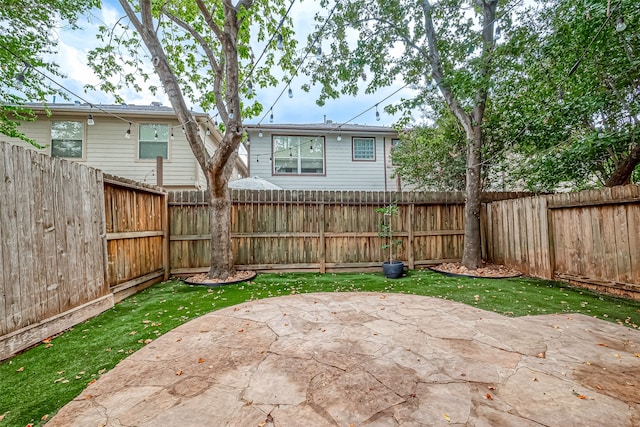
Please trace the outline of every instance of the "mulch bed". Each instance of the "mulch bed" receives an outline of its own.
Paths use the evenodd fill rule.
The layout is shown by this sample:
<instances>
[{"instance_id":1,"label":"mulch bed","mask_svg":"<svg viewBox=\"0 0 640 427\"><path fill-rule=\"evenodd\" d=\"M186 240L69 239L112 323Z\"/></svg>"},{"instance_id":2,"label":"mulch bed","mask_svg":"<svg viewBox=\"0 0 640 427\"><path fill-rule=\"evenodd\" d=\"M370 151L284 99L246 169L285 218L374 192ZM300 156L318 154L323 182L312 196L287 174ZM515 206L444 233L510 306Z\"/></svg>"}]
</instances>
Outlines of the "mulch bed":
<instances>
[{"instance_id":1,"label":"mulch bed","mask_svg":"<svg viewBox=\"0 0 640 427\"><path fill-rule=\"evenodd\" d=\"M255 271L245 270L247 271L238 271L232 276L230 276L225 279L211 279L207 277L207 273L203 273L199 274L189 277L185 280L186 283L191 285L214 286L219 286L243 282L253 279L256 275Z\"/></svg>"},{"instance_id":2,"label":"mulch bed","mask_svg":"<svg viewBox=\"0 0 640 427\"><path fill-rule=\"evenodd\" d=\"M509 278L518 277L522 275L520 271L506 267L502 265L484 263L481 267L475 270L471 270L459 263L445 263L429 268L432 270L450 276L462 276L484 278Z\"/></svg>"}]
</instances>

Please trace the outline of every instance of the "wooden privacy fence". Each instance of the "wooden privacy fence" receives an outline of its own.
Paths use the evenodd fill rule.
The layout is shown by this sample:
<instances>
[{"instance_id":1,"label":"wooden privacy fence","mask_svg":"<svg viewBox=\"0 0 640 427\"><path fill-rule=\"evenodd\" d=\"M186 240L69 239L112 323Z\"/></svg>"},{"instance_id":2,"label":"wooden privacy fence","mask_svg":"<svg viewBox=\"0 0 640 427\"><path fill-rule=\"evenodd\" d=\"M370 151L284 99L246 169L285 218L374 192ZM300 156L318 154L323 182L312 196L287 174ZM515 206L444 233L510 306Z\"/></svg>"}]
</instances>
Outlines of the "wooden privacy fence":
<instances>
[{"instance_id":1,"label":"wooden privacy fence","mask_svg":"<svg viewBox=\"0 0 640 427\"><path fill-rule=\"evenodd\" d=\"M235 264L239 269L288 271L341 271L353 269L379 269L381 262L387 258L387 252L381 249L384 239L377 236L383 215L375 210L395 200L399 206L399 215L393 219L394 237L403 242L398 248L397 258L406 262L410 268L461 260L464 223L464 194L456 192L449 193L264 190L233 190L231 223ZM187 274L206 271L210 263L210 225L205 192L185 191L169 193L170 227L170 261L172 274ZM485 196L491 200L518 196L518 193L499 193Z\"/></svg>"},{"instance_id":2,"label":"wooden privacy fence","mask_svg":"<svg viewBox=\"0 0 640 427\"><path fill-rule=\"evenodd\" d=\"M168 279L169 272L168 251L168 233L167 193L156 187L106 175L104 182L104 205L106 220L107 283L116 297L116 302L158 281Z\"/></svg>"},{"instance_id":3,"label":"wooden privacy fence","mask_svg":"<svg viewBox=\"0 0 640 427\"><path fill-rule=\"evenodd\" d=\"M122 298L172 275L206 271L210 263L210 220L204 191L166 193L162 189L106 175L92 168L0 143L0 360L103 311ZM463 247L464 193L449 193L261 190L233 190L231 222L234 255L237 268L264 271L338 271L378 269L388 255L378 234L383 215L375 209L396 201L400 214L393 218L394 238L402 241L396 256L411 268L461 260ZM640 299L640 185L585 192L532 197L522 193L487 193L483 195L482 225L484 258L516 268L526 274L549 279L561 279Z\"/></svg>"},{"instance_id":4,"label":"wooden privacy fence","mask_svg":"<svg viewBox=\"0 0 640 427\"><path fill-rule=\"evenodd\" d=\"M69 161L56 159L4 143L0 143L0 360L113 306L113 297L105 280L103 178L102 172Z\"/></svg>"},{"instance_id":5,"label":"wooden privacy fence","mask_svg":"<svg viewBox=\"0 0 640 427\"><path fill-rule=\"evenodd\" d=\"M483 209L483 224L486 259L513 267L529 275L549 279L562 279L604 291L640 299L640 185L630 185L603 189L502 201L486 204Z\"/></svg>"}]
</instances>

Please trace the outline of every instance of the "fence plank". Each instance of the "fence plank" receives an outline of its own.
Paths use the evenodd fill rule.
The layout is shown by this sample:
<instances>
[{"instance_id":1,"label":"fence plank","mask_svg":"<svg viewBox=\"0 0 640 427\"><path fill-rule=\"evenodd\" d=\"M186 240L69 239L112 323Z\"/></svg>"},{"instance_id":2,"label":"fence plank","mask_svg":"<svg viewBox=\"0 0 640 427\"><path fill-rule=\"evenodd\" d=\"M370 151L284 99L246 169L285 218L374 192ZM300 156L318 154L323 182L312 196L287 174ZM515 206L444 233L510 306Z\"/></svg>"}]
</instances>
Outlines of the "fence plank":
<instances>
[{"instance_id":1,"label":"fence plank","mask_svg":"<svg viewBox=\"0 0 640 427\"><path fill-rule=\"evenodd\" d=\"M15 204L17 220L17 239L18 264L11 268L19 268L17 297L21 321L28 322L36 317L35 306L39 305L38 294L35 288L33 270L34 255L32 246L33 238L31 223L32 202L31 169L29 153L25 150L15 150L14 155L15 169L17 173L15 182L16 200Z\"/></svg>"},{"instance_id":2,"label":"fence plank","mask_svg":"<svg viewBox=\"0 0 640 427\"><path fill-rule=\"evenodd\" d=\"M3 273L4 315L2 319L4 324L3 331L5 333L13 331L21 326L19 278L19 270L15 267L19 265L19 254L17 250L18 242L18 235L16 197L16 191L14 158L11 146L4 144L0 144L3 148L3 173L0 177L0 213L0 225L2 229L2 239L0 243L3 248Z\"/></svg>"},{"instance_id":3,"label":"fence plank","mask_svg":"<svg viewBox=\"0 0 640 427\"><path fill-rule=\"evenodd\" d=\"M91 213L105 211L104 201L101 197L102 176L93 169L65 160L55 159L12 145L0 143L0 359L46 337L41 335L56 329L56 319L68 312L93 303L97 298L109 294L105 286L101 223L95 227Z\"/></svg>"},{"instance_id":4,"label":"fence plank","mask_svg":"<svg viewBox=\"0 0 640 427\"><path fill-rule=\"evenodd\" d=\"M464 209L458 196L444 193L418 193L347 191L245 191L233 190L232 237L236 267L241 269L247 266L268 266L273 269L280 265L298 265L306 270L312 267L323 272L327 269L365 267L381 263L388 255L381 249L382 241L378 236L381 215L374 210L393 200L398 200L400 214L394 221L395 236L403 242L398 249L398 257L414 265L422 265L435 259L461 259L464 221ZM209 264L209 225L208 211L200 192L172 192L169 198L171 225L170 243L172 272L206 268Z\"/></svg>"},{"instance_id":5,"label":"fence plank","mask_svg":"<svg viewBox=\"0 0 640 427\"><path fill-rule=\"evenodd\" d=\"M522 199L490 202L484 212L490 212L485 219L490 240L487 244L488 260L517 268L530 275L549 279L560 278L582 283L589 283L597 287L627 292L635 292L636 297L640 298L640 294L637 290L640 282L640 204L640 185L631 185L576 193L566 193ZM514 246L513 242L520 242Z\"/></svg>"}]
</instances>

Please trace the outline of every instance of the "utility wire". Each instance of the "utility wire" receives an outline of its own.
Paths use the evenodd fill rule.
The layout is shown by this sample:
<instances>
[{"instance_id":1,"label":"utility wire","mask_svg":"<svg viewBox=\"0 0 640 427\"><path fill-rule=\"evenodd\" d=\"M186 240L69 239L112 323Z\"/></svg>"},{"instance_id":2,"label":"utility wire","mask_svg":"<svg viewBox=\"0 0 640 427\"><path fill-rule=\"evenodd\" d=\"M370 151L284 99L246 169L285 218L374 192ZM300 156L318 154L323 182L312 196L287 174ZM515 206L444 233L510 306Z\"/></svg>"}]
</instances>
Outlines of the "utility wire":
<instances>
[{"instance_id":1,"label":"utility wire","mask_svg":"<svg viewBox=\"0 0 640 427\"><path fill-rule=\"evenodd\" d=\"M594 42L596 41L603 29L609 21L614 12L621 6L622 0L620 0L615 7L607 14L606 18L589 43L584 50L582 54L570 70L568 74L569 77L573 75L582 61L585 57Z\"/></svg>"},{"instance_id":2,"label":"utility wire","mask_svg":"<svg viewBox=\"0 0 640 427\"><path fill-rule=\"evenodd\" d=\"M28 63L29 62L22 58L11 49L4 44L5 43L0 42L0 47L5 50L17 59L28 65L28 67L46 79L50 81L62 90L84 102L92 109L95 109L103 112L124 122L129 123L133 123L131 121L121 117L109 111L105 110L98 105L94 104L90 102L80 95L68 88L37 68Z\"/></svg>"},{"instance_id":3,"label":"utility wire","mask_svg":"<svg viewBox=\"0 0 640 427\"><path fill-rule=\"evenodd\" d=\"M266 44L262 52L258 58L253 65L253 66L247 76L240 85L240 87L244 87L244 86L263 57L274 39L279 33L282 26L285 20L289 14L296 0L292 0L285 14L278 25L275 32L271 36L269 40Z\"/></svg>"},{"instance_id":4,"label":"utility wire","mask_svg":"<svg viewBox=\"0 0 640 427\"><path fill-rule=\"evenodd\" d=\"M339 130L342 126L343 126L358 118L367 112L375 108L381 103L385 101L396 94L410 85L409 83L408 83L396 90L392 93L381 100L372 106L366 109L350 119L340 124L335 128Z\"/></svg>"},{"instance_id":5,"label":"utility wire","mask_svg":"<svg viewBox=\"0 0 640 427\"><path fill-rule=\"evenodd\" d=\"M273 109L281 98L284 93L290 86L291 82L306 59L311 52L311 47L313 47L318 40L318 37L314 42L307 50L304 56L300 61L293 74L288 80L287 83L269 109L265 110L266 111L257 124L259 126L266 117L269 112L273 113ZM339 3L339 0L337 0L320 30L320 34L321 36L333 14Z\"/></svg>"}]
</instances>

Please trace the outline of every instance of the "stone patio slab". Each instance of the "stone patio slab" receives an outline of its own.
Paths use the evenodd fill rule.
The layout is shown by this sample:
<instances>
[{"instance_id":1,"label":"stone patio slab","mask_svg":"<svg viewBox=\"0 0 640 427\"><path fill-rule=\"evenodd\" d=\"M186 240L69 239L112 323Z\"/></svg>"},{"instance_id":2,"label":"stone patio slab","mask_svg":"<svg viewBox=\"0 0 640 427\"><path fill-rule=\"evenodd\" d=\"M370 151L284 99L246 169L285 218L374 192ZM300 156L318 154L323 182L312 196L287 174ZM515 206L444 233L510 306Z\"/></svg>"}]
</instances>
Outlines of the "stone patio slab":
<instances>
[{"instance_id":1,"label":"stone patio slab","mask_svg":"<svg viewBox=\"0 0 640 427\"><path fill-rule=\"evenodd\" d=\"M90 386L52 418L46 426L150 426L335 427L510 426L604 426L631 427L640 425L640 331L582 315L552 315L510 318L451 301L413 295L366 293L322 293L286 296L250 302L207 314L171 331L130 356Z\"/></svg>"}]
</instances>

